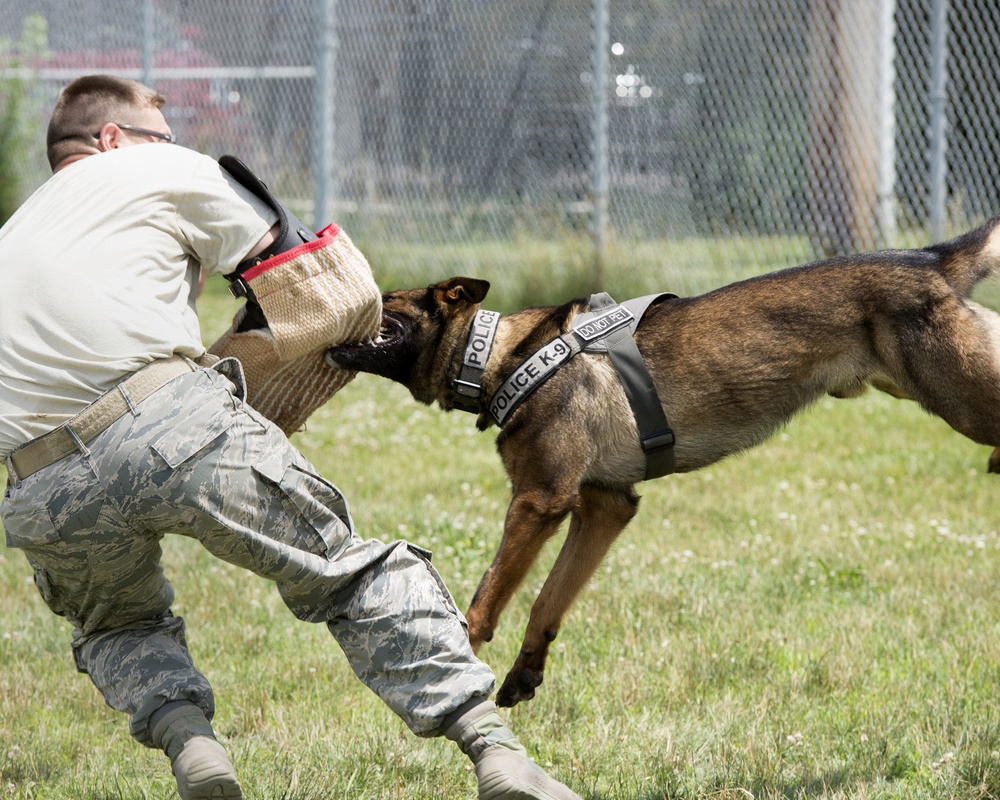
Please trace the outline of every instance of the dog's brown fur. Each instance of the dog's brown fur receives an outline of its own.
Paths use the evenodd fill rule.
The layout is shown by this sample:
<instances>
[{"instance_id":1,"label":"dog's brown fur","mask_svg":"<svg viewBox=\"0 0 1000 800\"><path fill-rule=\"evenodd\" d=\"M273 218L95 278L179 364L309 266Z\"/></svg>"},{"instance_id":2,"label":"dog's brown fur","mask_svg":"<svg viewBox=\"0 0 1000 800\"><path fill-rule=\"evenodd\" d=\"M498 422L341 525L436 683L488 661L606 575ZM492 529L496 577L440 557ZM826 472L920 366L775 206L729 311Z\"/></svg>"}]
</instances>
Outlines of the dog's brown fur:
<instances>
[{"instance_id":1,"label":"dog's brown fur","mask_svg":"<svg viewBox=\"0 0 1000 800\"><path fill-rule=\"evenodd\" d=\"M647 310L635 336L676 437L676 471L690 472L762 442L799 410L827 393L840 397L857 396L870 384L899 397L911 398L977 443L1000 446L1000 316L968 300L969 292L1000 262L1000 216L987 225L944 244L920 250L880 252L826 260L736 283L700 296L663 301ZM481 582L466 616L474 649L493 638L499 616L547 540L569 514L571 521L564 545L532 609L521 651L498 692L498 703L509 706L533 696L563 616L638 507L634 486L645 474L634 417L608 356L583 353L570 360L510 416L498 437L498 447L513 489L499 550ZM451 388L460 367L472 318L489 289L485 281L456 277L425 289L384 294L384 342L336 347L328 355L340 366L385 376L406 385L417 400L452 408ZM487 399L523 360L568 327L574 316L587 308L583 299L557 307L532 308L502 317L483 381ZM990 471L1000 471L1000 448L990 458ZM482 413L477 426L484 430L492 422Z\"/></svg>"}]
</instances>

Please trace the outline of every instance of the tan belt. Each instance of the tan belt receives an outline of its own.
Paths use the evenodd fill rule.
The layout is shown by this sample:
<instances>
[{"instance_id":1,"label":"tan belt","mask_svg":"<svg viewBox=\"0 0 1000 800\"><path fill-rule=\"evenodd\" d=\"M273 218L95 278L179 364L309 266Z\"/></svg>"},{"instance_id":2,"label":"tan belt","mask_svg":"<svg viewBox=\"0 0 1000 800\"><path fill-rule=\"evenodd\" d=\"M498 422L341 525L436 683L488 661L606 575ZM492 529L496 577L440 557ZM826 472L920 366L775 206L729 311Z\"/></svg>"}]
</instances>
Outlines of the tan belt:
<instances>
[{"instance_id":1,"label":"tan belt","mask_svg":"<svg viewBox=\"0 0 1000 800\"><path fill-rule=\"evenodd\" d=\"M179 355L154 361L132 374L61 426L25 444L11 453L8 462L18 479L22 480L44 468L79 450L81 445L90 441L130 410L130 404L134 406L154 393L177 376L197 369L198 365ZM206 366L218 359L211 355L197 360Z\"/></svg>"}]
</instances>

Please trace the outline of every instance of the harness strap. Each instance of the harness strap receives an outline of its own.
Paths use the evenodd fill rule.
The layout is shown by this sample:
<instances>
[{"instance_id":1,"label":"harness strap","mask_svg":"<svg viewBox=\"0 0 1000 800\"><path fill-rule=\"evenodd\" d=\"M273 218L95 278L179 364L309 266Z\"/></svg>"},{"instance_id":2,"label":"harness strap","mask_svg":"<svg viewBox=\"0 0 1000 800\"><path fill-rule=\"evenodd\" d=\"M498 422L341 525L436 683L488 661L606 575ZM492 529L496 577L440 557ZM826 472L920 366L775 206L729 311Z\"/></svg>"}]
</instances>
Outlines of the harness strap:
<instances>
[{"instance_id":1,"label":"harness strap","mask_svg":"<svg viewBox=\"0 0 1000 800\"><path fill-rule=\"evenodd\" d=\"M501 427L510 414L534 392L560 366L594 342L598 341L621 329L628 331L635 320L631 311L619 305L615 305L591 316L582 324L555 338L535 352L515 370L507 378L490 400L489 411L495 423Z\"/></svg>"},{"instance_id":2,"label":"harness strap","mask_svg":"<svg viewBox=\"0 0 1000 800\"><path fill-rule=\"evenodd\" d=\"M673 447L675 438L666 418L656 390L633 337L634 328L624 328L616 331L602 341L617 371L638 426L641 447L646 457L646 480L673 473L675 464ZM636 326L648 305L661 298L675 295L648 295L622 304L642 306L634 312ZM597 311L617 304L607 293L598 293L590 298L591 309Z\"/></svg>"},{"instance_id":3,"label":"harness strap","mask_svg":"<svg viewBox=\"0 0 1000 800\"><path fill-rule=\"evenodd\" d=\"M512 372L490 399L486 408L497 426L501 428L508 417L561 366L580 352L606 352L615 367L636 421L641 447L646 459L646 480L672 473L675 467L673 447L675 438L663 411L659 398L634 339L638 324L648 307L661 299L677 297L670 293L648 295L618 304L605 292L590 296L589 310L574 317L571 329L540 348ZM452 404L457 409L478 413L483 411L482 376L489 357L500 316L498 312L478 310L471 326L460 373L453 385Z\"/></svg>"}]
</instances>

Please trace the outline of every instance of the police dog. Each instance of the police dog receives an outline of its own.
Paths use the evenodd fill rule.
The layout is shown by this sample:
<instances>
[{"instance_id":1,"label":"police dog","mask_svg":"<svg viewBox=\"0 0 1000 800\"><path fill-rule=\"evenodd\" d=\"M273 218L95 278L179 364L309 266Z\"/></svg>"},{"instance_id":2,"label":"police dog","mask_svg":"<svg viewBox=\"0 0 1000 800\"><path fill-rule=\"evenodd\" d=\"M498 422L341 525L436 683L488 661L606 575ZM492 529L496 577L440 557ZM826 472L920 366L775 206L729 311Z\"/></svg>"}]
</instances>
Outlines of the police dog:
<instances>
[{"instance_id":1,"label":"police dog","mask_svg":"<svg viewBox=\"0 0 1000 800\"><path fill-rule=\"evenodd\" d=\"M699 296L662 300L647 309L634 336L675 437L675 472L696 470L764 441L798 411L824 395L856 397L870 385L919 404L977 443L1000 446L1000 315L969 300L970 290L1000 262L999 218L947 243L922 249L885 251L827 259L735 283ZM492 639L500 614L548 539L569 514L571 520L564 544L532 608L522 647L496 698L508 707L533 697L542 680L546 658L564 614L638 508L634 485L644 478L645 458L639 444L636 421L609 356L584 352L566 362L504 421L496 442L513 490L499 548L466 613L474 649ZM455 408L455 388L473 321L490 285L483 280L455 277L424 289L389 292L383 296L383 331L378 341L337 346L326 355L337 366L384 376L405 385L419 402ZM482 379L483 397L491 398L527 358L568 329L575 316L587 310L587 300L576 299L557 307L530 308L501 317ZM1000 448L991 455L989 471L1000 472ZM485 410L476 423L482 431L494 422Z\"/></svg>"}]
</instances>

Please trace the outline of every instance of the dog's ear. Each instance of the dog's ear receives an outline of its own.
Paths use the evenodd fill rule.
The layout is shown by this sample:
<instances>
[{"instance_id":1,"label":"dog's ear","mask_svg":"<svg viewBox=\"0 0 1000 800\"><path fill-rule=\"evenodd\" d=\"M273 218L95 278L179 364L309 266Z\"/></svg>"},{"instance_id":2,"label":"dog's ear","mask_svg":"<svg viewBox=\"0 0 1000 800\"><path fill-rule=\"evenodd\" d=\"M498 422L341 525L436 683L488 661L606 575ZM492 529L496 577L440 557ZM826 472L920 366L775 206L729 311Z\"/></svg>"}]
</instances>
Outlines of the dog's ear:
<instances>
[{"instance_id":1,"label":"dog's ear","mask_svg":"<svg viewBox=\"0 0 1000 800\"><path fill-rule=\"evenodd\" d=\"M462 277L454 277L431 287L442 303L453 304L463 301L471 303L481 303L486 296L490 286L488 281L478 279Z\"/></svg>"}]
</instances>

